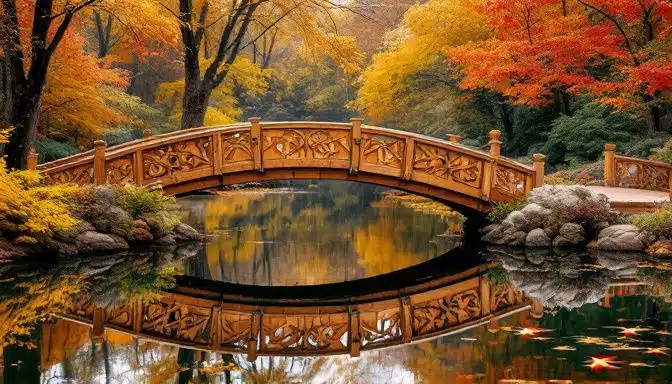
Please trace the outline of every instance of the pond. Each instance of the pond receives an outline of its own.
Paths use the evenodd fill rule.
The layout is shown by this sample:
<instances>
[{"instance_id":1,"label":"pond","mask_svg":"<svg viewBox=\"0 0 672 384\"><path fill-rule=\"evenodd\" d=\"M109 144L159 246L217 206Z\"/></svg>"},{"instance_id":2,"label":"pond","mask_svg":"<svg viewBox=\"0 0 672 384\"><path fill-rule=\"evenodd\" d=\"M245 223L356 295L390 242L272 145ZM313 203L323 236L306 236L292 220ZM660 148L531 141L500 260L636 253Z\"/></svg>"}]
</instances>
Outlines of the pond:
<instances>
[{"instance_id":1,"label":"pond","mask_svg":"<svg viewBox=\"0 0 672 384\"><path fill-rule=\"evenodd\" d=\"M577 382L669 383L672 378L672 266L635 254L464 247L457 249L460 218L436 204L372 187L332 182L287 184L275 189L240 190L179 199L189 223L211 234L207 245L187 244L175 249L134 249L127 253L36 264L8 264L0 267L0 335L2 342L2 383L228 383L351 383L537 382L568 379ZM214 322L235 331L239 325L225 322L224 309L235 295L235 309L261 318L306 312L307 300L330 300L333 309L348 301L359 305L363 346L359 357L349 357L350 345L332 334L338 332L335 326L291 340L286 327L302 328L308 316L269 333L270 323L262 322L262 338L257 340L276 356L261 354L251 363L245 347L212 351L213 336L223 344L223 331L207 334ZM411 310L412 343L405 343L404 316L383 315L392 320L367 322L367 310L374 308L389 314L397 307ZM343 351L335 355L317 350L321 340L332 338ZM273 353L269 341L279 334L292 353ZM222 311L218 318L199 309L212 301ZM315 323L339 316L335 310L312 317ZM283 304L277 310L267 303L279 297ZM96 327L96 316L104 317L104 328ZM264 312L255 311L264 294ZM451 292L448 296L435 300L436 292ZM410 297L406 308L403 300L388 297ZM378 329L380 338L368 337ZM420 321L430 315L431 323Z\"/></svg>"}]
</instances>

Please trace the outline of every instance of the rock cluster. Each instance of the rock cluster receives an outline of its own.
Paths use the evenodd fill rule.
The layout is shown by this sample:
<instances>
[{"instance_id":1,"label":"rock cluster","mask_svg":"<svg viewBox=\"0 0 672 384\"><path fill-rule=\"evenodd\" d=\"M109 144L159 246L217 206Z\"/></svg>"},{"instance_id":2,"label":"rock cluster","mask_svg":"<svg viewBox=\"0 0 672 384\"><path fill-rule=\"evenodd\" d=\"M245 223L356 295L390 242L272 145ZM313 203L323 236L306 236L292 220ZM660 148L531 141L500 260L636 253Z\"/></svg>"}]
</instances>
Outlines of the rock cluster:
<instances>
[{"instance_id":1,"label":"rock cluster","mask_svg":"<svg viewBox=\"0 0 672 384\"><path fill-rule=\"evenodd\" d=\"M78 225L67 230L58 231L52 236L41 238L34 244L15 244L4 240L0 231L0 259L14 259L39 254L57 254L62 257L95 252L108 252L124 250L134 245L154 245L169 246L184 241L199 241L204 238L195 229L184 223L171 224L164 212L159 212L135 219L126 211L115 204L114 192L110 187L104 186L94 187L90 200L81 204L79 211L74 213L80 221Z\"/></svg>"},{"instance_id":2,"label":"rock cluster","mask_svg":"<svg viewBox=\"0 0 672 384\"><path fill-rule=\"evenodd\" d=\"M543 306L549 308L578 308L588 303L598 303L605 295L611 282L621 279L629 280L638 277L638 264L641 260L641 255L636 253L610 252L591 253L591 251L535 248L518 249L504 248L489 248L484 251L487 258L498 261L507 272L507 276L516 287L524 291L526 295L540 301Z\"/></svg>"},{"instance_id":3,"label":"rock cluster","mask_svg":"<svg viewBox=\"0 0 672 384\"><path fill-rule=\"evenodd\" d=\"M558 186L548 185L532 191L525 206L521 209L510 213L501 223L487 226L483 231L482 241L490 244L497 245L536 247L573 247L586 245L597 236L596 242L590 242L591 247L603 250L616 251L643 251L655 240L650 235L631 225L610 225L616 216L609 206L606 196L594 192L582 186Z\"/></svg>"}]
</instances>

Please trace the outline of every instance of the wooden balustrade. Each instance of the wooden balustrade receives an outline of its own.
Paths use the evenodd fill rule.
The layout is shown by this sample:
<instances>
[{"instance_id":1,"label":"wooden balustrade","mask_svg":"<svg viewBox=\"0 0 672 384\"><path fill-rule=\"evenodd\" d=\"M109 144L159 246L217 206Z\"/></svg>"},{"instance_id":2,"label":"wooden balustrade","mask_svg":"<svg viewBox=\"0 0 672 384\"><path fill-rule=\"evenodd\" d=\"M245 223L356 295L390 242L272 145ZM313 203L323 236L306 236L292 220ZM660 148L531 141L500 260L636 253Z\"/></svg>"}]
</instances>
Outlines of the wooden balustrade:
<instances>
[{"instance_id":1,"label":"wooden balustrade","mask_svg":"<svg viewBox=\"0 0 672 384\"><path fill-rule=\"evenodd\" d=\"M672 164L658 161L654 161L624 156L616 154L616 145L612 144L606 144L604 154L604 179L605 185L613 187L631 188L670 192L672 187Z\"/></svg>"},{"instance_id":2,"label":"wooden balustrade","mask_svg":"<svg viewBox=\"0 0 672 384\"><path fill-rule=\"evenodd\" d=\"M133 336L196 349L224 353L246 353L249 360L254 361L258 355L273 356L313 356L347 354L356 358L362 352L423 340L485 324L491 320L529 307L532 303L521 291L509 285L492 285L486 273L494 264L469 268L458 273L447 273L429 280L418 280L399 290L384 289L322 300L316 297L297 299L302 294L287 292L287 298L270 298L262 292L257 297L216 289L209 290L192 286L178 286L170 292L163 292L160 300L101 306L85 300L73 303L62 317L92 326L92 339L101 341L106 328L126 333ZM309 287L291 287L295 290L311 290ZM350 292L346 282L342 283L344 292Z\"/></svg>"},{"instance_id":3,"label":"wooden balustrade","mask_svg":"<svg viewBox=\"0 0 672 384\"><path fill-rule=\"evenodd\" d=\"M485 153L459 144L460 138L453 134L447 141L411 133L364 125L362 118L351 119L349 123L293 122L263 122L258 118L250 118L249 122L217 127L191 129L156 135L146 128L143 139L108 148L103 141L96 141L92 151L36 166L50 183L111 184L133 183L140 186L162 185L167 193L177 194L241 182L281 179L329 179L357 181L382 185L418 193L478 210L487 211L491 201L511 201L521 197L535 187L543 184L543 158L536 155L534 168L501 156L501 133L496 130L490 131L489 152Z\"/></svg>"}]
</instances>

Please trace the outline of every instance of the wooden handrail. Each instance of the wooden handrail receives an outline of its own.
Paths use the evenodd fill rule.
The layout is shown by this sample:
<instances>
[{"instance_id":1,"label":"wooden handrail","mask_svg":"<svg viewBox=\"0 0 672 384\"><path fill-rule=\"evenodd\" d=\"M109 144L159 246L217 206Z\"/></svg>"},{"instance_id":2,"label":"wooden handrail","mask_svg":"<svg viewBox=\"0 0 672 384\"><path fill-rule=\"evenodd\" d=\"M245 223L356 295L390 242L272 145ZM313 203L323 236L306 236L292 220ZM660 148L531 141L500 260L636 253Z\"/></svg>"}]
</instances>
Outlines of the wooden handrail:
<instances>
[{"instance_id":1,"label":"wooden handrail","mask_svg":"<svg viewBox=\"0 0 672 384\"><path fill-rule=\"evenodd\" d=\"M193 180L209 179L201 188L214 186L213 176L251 171L263 174L268 169L320 170L324 169L347 170L350 177L373 182L363 175L401 179L402 189L412 183L418 183L438 189L428 195L435 197L444 196L449 192L470 196L472 208L487 209L480 202L509 200L518 198L543 182L543 168L538 162L532 167L500 155L500 132L495 130L490 133L490 152L483 152L453 141L434 138L413 133L362 124L362 119L353 119L348 123L316 122L264 122L257 118L251 118L249 122L212 127L202 127L155 135L146 130L144 138L111 147L99 146L97 151L91 151L39 165L38 170L52 182L105 183L134 183L141 186L161 184L165 186L179 185ZM382 185L392 185L388 180ZM182 190L198 187L194 185Z\"/></svg>"}]
</instances>

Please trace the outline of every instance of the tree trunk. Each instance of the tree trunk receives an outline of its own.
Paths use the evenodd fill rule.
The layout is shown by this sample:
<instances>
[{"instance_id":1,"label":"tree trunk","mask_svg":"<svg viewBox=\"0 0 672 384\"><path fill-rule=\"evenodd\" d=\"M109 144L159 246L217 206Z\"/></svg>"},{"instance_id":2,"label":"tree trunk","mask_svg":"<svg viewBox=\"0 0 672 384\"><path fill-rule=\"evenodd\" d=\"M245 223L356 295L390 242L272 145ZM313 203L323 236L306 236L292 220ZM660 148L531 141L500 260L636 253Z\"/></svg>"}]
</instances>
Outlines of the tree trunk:
<instances>
[{"instance_id":1,"label":"tree trunk","mask_svg":"<svg viewBox=\"0 0 672 384\"><path fill-rule=\"evenodd\" d=\"M205 86L204 82L194 76L187 76L185 79L185 91L183 101L183 111L181 128L184 129L203 126L209 99L210 93L203 89Z\"/></svg>"},{"instance_id":2,"label":"tree trunk","mask_svg":"<svg viewBox=\"0 0 672 384\"><path fill-rule=\"evenodd\" d=\"M647 124L648 128L647 135L652 136L655 132L659 132L662 130L661 115L660 107L653 105L648 105L648 115Z\"/></svg>"},{"instance_id":3,"label":"tree trunk","mask_svg":"<svg viewBox=\"0 0 672 384\"><path fill-rule=\"evenodd\" d=\"M14 127L10 137L10 141L6 148L7 164L9 168L20 169L25 169L27 165L27 157L35 141L39 119L42 91L41 93L41 86L38 92L29 92L22 94L14 94L13 99L10 121L10 125Z\"/></svg>"}]
</instances>

